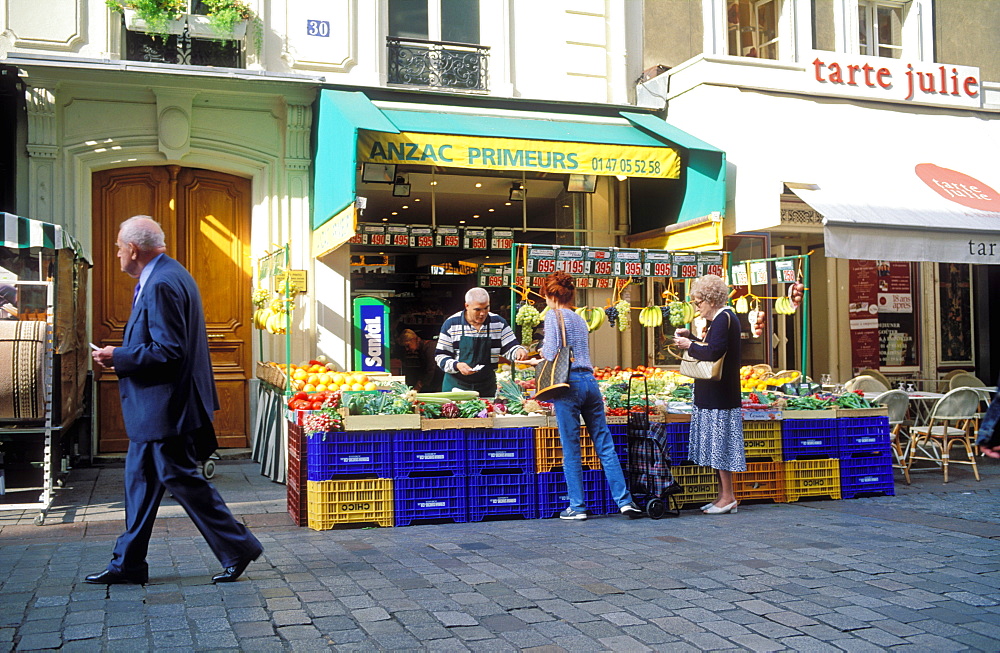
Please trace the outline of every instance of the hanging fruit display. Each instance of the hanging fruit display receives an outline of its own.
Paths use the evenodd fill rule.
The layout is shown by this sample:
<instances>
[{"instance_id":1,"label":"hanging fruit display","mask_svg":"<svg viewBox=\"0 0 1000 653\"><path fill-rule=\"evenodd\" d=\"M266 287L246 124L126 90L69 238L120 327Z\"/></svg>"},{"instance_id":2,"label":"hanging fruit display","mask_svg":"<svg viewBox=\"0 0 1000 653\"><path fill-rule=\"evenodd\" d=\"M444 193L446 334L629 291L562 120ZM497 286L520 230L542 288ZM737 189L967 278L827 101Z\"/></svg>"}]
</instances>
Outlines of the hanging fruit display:
<instances>
[{"instance_id":1,"label":"hanging fruit display","mask_svg":"<svg viewBox=\"0 0 1000 653\"><path fill-rule=\"evenodd\" d=\"M585 321L589 332L593 332L605 322L606 317L604 311L595 307L579 307L574 311Z\"/></svg>"},{"instance_id":2,"label":"hanging fruit display","mask_svg":"<svg viewBox=\"0 0 1000 653\"><path fill-rule=\"evenodd\" d=\"M522 344L527 345L533 341L533 334L534 328L543 320L542 315L531 302L525 301L520 304L517 312L515 316L515 323L522 327L522 333L521 340Z\"/></svg>"}]
</instances>

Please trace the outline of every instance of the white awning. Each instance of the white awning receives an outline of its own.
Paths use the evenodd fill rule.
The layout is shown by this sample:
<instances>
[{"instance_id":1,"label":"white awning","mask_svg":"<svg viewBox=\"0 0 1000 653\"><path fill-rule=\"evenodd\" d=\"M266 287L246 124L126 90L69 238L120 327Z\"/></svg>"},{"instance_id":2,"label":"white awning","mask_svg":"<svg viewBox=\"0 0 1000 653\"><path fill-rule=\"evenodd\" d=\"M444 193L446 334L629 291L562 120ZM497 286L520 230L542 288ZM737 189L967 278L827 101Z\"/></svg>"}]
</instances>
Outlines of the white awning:
<instances>
[{"instance_id":1,"label":"white awning","mask_svg":"<svg viewBox=\"0 0 1000 653\"><path fill-rule=\"evenodd\" d=\"M920 261L985 264L1000 264L1000 169L993 135L1000 126L1000 121L984 121L966 116L959 134L933 130L913 133L905 145L857 154L859 161L840 161L838 166L828 166L816 179L802 180L805 184L787 183L795 193L824 217L826 256L865 260Z\"/></svg>"}]
</instances>

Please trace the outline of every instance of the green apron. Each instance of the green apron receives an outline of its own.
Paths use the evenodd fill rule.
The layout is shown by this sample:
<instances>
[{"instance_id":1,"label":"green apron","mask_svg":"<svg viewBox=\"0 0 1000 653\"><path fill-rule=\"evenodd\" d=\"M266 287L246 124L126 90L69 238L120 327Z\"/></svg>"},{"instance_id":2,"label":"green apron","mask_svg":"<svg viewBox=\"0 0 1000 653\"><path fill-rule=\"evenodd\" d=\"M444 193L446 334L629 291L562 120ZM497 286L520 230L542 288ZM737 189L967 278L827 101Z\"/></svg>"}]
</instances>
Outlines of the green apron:
<instances>
[{"instance_id":1,"label":"green apron","mask_svg":"<svg viewBox=\"0 0 1000 653\"><path fill-rule=\"evenodd\" d=\"M494 397L496 392L496 378L495 371L491 358L491 344L492 340L489 336L489 323L487 317L487 322L483 327L487 332L486 337L473 337L465 334L467 324L463 323L463 333L458 342L457 362L463 362L472 367L483 364L483 369L470 375L462 375L461 373L445 374L442 385L442 391L447 392L453 390L468 390L477 391L481 397L488 398Z\"/></svg>"}]
</instances>

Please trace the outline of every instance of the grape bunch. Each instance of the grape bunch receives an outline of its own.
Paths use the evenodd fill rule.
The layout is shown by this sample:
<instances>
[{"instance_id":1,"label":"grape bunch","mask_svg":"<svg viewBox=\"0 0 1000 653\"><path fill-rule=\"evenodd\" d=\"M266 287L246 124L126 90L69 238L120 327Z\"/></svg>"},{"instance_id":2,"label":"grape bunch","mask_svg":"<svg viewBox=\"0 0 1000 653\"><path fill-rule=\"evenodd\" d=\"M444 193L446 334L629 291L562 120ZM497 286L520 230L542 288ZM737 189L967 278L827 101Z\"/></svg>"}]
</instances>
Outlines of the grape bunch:
<instances>
[{"instance_id":1,"label":"grape bunch","mask_svg":"<svg viewBox=\"0 0 1000 653\"><path fill-rule=\"evenodd\" d=\"M617 306L612 306L605 309L605 313L607 317L609 323L612 328L615 327L616 322L619 316L619 310Z\"/></svg>"},{"instance_id":2,"label":"grape bunch","mask_svg":"<svg viewBox=\"0 0 1000 653\"><path fill-rule=\"evenodd\" d=\"M630 312L631 310L631 306L629 302L623 299L622 299L613 307L617 310L618 316L618 329L623 332L629 328L631 320Z\"/></svg>"},{"instance_id":3,"label":"grape bunch","mask_svg":"<svg viewBox=\"0 0 1000 653\"><path fill-rule=\"evenodd\" d=\"M527 345L532 342L534 329L541 321L541 315L531 302L522 302L519 307L515 319L515 323L522 326L522 344Z\"/></svg>"}]
</instances>

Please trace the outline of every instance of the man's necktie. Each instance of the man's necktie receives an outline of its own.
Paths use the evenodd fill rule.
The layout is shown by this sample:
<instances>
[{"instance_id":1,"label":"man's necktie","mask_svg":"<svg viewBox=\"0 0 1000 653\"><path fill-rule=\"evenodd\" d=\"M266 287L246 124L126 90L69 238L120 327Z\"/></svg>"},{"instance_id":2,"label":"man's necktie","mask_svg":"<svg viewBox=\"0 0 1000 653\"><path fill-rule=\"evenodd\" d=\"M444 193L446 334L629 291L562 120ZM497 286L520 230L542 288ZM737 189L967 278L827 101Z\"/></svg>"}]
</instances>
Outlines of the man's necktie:
<instances>
[{"instance_id":1,"label":"man's necktie","mask_svg":"<svg viewBox=\"0 0 1000 653\"><path fill-rule=\"evenodd\" d=\"M137 283L135 287L133 297L132 304L133 308L135 304L139 294L141 287L141 283Z\"/></svg>"}]
</instances>

